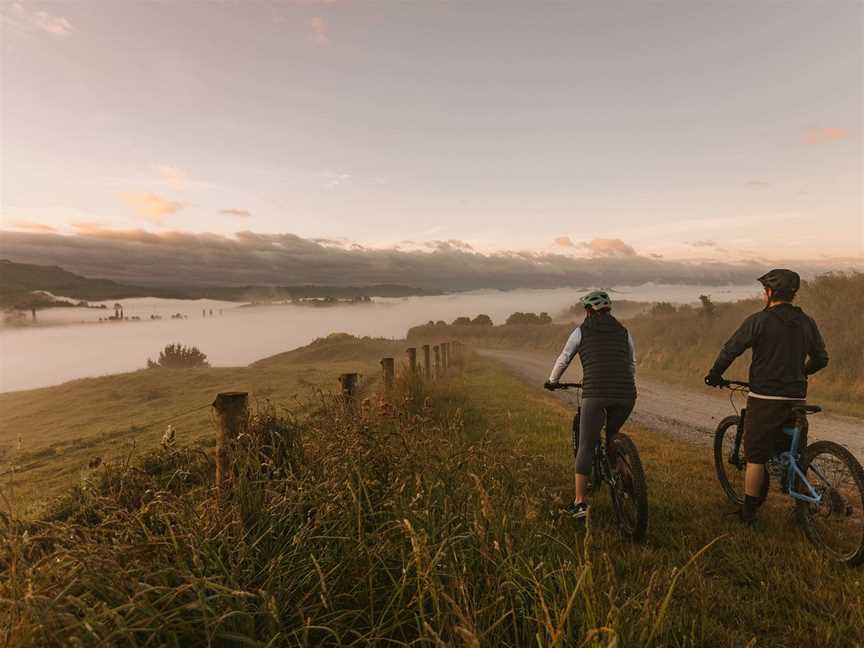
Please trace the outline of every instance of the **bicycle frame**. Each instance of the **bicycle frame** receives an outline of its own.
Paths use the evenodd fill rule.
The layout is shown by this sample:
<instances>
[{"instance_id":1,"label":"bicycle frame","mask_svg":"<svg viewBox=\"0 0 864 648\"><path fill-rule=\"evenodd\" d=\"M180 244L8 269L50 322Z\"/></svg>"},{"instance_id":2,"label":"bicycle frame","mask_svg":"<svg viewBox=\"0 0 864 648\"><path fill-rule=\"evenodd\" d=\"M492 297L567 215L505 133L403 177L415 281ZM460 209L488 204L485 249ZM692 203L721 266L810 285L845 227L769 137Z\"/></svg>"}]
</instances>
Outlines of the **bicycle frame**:
<instances>
[{"instance_id":1,"label":"bicycle frame","mask_svg":"<svg viewBox=\"0 0 864 648\"><path fill-rule=\"evenodd\" d=\"M794 427L784 427L783 432L791 437L791 441L789 449L774 456L768 461L777 463L786 470L786 485L783 491L792 498L812 504L818 504L822 502L823 496L817 492L798 465L797 457L801 436L801 431L804 424L800 419L805 415L799 415ZM746 415L746 408L742 408L740 412L740 418L732 452L728 459L729 463L740 468L740 451L742 443L744 423ZM806 493L793 489L796 479L805 487ZM827 481L826 477L815 466L810 467L822 480Z\"/></svg>"},{"instance_id":2,"label":"bicycle frame","mask_svg":"<svg viewBox=\"0 0 864 648\"><path fill-rule=\"evenodd\" d=\"M803 415L799 415L795 427L783 427L784 433L792 437L789 450L781 453L773 459L786 468L787 476L785 492L793 498L812 504L819 504L822 500L822 495L818 493L798 466L797 457L799 444L801 435L802 423L800 419ZM810 494L801 493L792 488L796 478L800 481ZM825 480L825 476L814 466L811 467L821 479Z\"/></svg>"}]
</instances>

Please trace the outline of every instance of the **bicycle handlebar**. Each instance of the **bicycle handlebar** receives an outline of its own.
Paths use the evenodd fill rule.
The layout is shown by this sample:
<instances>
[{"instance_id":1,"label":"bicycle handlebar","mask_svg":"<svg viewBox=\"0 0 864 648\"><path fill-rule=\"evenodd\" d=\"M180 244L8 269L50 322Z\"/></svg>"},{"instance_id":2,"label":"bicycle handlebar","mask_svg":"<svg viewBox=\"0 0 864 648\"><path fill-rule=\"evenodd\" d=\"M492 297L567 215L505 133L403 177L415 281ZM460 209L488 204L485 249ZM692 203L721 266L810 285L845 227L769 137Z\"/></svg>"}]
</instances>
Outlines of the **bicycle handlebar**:
<instances>
[{"instance_id":1,"label":"bicycle handlebar","mask_svg":"<svg viewBox=\"0 0 864 648\"><path fill-rule=\"evenodd\" d=\"M582 389L582 383L552 383L552 389L556 390L561 389Z\"/></svg>"}]
</instances>

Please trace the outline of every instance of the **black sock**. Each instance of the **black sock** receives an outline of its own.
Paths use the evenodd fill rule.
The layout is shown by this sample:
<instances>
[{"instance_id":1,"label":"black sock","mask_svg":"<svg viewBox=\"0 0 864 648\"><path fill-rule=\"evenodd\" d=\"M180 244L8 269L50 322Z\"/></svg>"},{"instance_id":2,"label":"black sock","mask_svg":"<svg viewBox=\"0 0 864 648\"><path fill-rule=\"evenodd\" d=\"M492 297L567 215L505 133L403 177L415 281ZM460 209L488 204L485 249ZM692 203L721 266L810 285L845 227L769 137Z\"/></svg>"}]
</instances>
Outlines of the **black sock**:
<instances>
[{"instance_id":1,"label":"black sock","mask_svg":"<svg viewBox=\"0 0 864 648\"><path fill-rule=\"evenodd\" d=\"M759 498L754 496L745 495L743 508L742 511L742 516L744 520L751 521L755 519L757 510L759 506Z\"/></svg>"}]
</instances>

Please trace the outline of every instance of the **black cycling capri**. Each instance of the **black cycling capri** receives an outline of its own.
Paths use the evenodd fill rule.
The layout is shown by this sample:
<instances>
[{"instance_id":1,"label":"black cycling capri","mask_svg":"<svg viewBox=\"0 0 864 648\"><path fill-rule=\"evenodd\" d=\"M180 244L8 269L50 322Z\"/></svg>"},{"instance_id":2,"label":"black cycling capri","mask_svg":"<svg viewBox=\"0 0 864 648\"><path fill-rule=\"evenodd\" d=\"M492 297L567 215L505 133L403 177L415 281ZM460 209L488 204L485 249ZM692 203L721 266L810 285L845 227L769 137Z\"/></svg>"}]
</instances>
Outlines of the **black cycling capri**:
<instances>
[{"instance_id":1,"label":"black cycling capri","mask_svg":"<svg viewBox=\"0 0 864 648\"><path fill-rule=\"evenodd\" d=\"M576 472L583 475L590 475L596 446L605 422L607 433L607 440L619 431L628 418L635 405L635 399L607 398L584 398L582 402L579 432L579 445L576 458Z\"/></svg>"}]
</instances>

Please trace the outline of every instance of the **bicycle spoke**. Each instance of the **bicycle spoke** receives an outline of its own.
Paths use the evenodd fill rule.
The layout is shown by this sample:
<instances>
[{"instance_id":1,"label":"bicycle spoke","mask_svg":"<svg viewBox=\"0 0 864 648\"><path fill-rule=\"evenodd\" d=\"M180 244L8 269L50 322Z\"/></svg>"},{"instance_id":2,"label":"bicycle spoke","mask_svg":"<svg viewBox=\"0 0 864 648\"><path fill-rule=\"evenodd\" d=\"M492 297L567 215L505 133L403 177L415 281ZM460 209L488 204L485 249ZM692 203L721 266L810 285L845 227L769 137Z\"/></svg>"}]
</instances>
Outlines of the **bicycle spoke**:
<instances>
[{"instance_id":1,"label":"bicycle spoke","mask_svg":"<svg viewBox=\"0 0 864 648\"><path fill-rule=\"evenodd\" d=\"M835 444L822 443L808 453L805 476L822 499L819 504L800 505L807 533L811 540L838 560L854 560L864 555L864 496L862 490L861 468L851 456L834 448ZM804 485L799 485L798 492L806 492Z\"/></svg>"}]
</instances>

